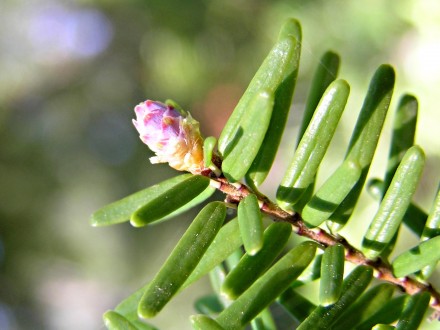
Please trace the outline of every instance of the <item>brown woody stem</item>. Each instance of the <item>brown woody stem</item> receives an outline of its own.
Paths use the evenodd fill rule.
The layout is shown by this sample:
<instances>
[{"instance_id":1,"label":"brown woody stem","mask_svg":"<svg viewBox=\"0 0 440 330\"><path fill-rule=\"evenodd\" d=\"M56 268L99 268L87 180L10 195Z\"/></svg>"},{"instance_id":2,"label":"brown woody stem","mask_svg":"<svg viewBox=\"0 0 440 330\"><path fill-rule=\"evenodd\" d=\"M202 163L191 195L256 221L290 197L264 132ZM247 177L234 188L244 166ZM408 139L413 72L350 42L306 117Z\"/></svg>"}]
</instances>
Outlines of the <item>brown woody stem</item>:
<instances>
[{"instance_id":1,"label":"brown woody stem","mask_svg":"<svg viewBox=\"0 0 440 330\"><path fill-rule=\"evenodd\" d=\"M373 260L367 259L362 252L351 245L346 239L341 236L333 235L318 227L314 228L307 227L300 214L293 212L287 212L268 199L267 197L257 193L260 203L262 212L269 216L275 221L281 221L291 223L294 233L308 238L320 244L324 248L338 243L343 245L346 252L345 259L357 265L368 265L374 268L376 278L387 281L396 285L402 290L408 294L413 295L424 290L431 295L430 305L436 311L431 318L439 319L440 315L440 293L430 284L425 284L411 277L396 278L393 274L391 266L381 259ZM240 183L231 183L223 176L217 177L209 173L203 173L215 181L216 188L226 194L226 200L228 203L237 204L245 197L253 192L245 185Z\"/></svg>"}]
</instances>

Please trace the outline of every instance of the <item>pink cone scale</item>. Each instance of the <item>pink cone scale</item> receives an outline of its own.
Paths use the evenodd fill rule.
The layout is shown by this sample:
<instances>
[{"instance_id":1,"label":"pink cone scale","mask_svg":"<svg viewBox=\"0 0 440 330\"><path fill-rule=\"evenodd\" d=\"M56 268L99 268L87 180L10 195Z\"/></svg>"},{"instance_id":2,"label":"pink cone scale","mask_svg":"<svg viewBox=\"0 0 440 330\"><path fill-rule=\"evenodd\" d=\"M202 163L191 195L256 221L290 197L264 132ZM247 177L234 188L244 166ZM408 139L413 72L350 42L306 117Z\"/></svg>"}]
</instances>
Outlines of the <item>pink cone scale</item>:
<instances>
[{"instance_id":1,"label":"pink cone scale","mask_svg":"<svg viewBox=\"0 0 440 330\"><path fill-rule=\"evenodd\" d=\"M204 169L203 154L203 140L200 133L199 127L199 123L191 117L189 113L184 115L171 106L155 101L148 100L141 103L134 108L137 119L133 119L133 123L140 135L140 139L157 155L150 158L151 164L162 163L169 163L170 166L180 171L187 171L196 174L200 173Z\"/></svg>"}]
</instances>

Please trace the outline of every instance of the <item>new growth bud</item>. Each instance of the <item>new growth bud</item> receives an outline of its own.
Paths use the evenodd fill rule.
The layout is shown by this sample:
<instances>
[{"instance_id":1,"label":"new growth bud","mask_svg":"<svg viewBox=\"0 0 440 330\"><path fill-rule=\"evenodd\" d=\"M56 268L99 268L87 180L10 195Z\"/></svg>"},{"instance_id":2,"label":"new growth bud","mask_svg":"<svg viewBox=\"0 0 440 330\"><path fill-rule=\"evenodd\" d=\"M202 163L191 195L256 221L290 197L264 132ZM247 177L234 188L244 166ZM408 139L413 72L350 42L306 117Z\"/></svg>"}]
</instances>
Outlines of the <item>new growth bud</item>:
<instances>
[{"instance_id":1,"label":"new growth bud","mask_svg":"<svg viewBox=\"0 0 440 330\"><path fill-rule=\"evenodd\" d=\"M203 140L200 133L199 127L199 123L190 116L190 114L183 115L171 106L155 101L148 100L141 103L135 107L136 120L133 119L133 123L140 135L140 139L157 155L150 158L151 163L164 163L168 162L171 167L181 171L188 171L195 174L199 173L204 169L203 152Z\"/></svg>"}]
</instances>

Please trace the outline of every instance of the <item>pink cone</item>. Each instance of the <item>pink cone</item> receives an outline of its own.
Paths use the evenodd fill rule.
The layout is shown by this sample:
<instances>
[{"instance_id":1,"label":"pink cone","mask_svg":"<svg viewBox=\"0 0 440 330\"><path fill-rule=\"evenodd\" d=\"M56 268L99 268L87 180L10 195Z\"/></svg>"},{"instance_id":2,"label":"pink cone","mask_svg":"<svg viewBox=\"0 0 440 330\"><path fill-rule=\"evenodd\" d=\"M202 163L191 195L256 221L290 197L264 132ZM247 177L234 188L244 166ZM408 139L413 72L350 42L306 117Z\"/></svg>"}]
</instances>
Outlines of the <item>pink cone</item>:
<instances>
[{"instance_id":1,"label":"pink cone","mask_svg":"<svg viewBox=\"0 0 440 330\"><path fill-rule=\"evenodd\" d=\"M135 107L136 120L133 119L133 123L140 135L140 139L157 155L150 158L151 163L164 163L168 162L171 167L181 171L188 171L192 173L199 173L204 169L203 156L203 140L200 133L199 127L199 123L189 115L184 116L172 107L156 101L146 100Z\"/></svg>"}]
</instances>

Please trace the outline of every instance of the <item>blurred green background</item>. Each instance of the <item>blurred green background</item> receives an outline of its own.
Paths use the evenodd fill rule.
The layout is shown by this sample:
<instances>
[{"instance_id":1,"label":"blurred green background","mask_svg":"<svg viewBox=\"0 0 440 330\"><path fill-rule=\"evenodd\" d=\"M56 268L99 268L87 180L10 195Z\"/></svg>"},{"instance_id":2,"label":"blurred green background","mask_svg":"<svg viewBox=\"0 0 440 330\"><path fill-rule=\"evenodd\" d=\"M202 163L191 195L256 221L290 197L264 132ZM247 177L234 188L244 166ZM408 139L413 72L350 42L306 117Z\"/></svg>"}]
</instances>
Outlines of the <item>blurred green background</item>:
<instances>
[{"instance_id":1,"label":"blurred green background","mask_svg":"<svg viewBox=\"0 0 440 330\"><path fill-rule=\"evenodd\" d=\"M352 87L352 94L338 132L327 156L324 174L338 165L337 158L343 154L371 76L378 65L390 62L397 70L397 82L393 110L402 92L418 95L420 102L419 128L416 141L426 150L427 164L415 201L428 210L440 179L440 151L438 97L440 93L440 2L433 0L370 1L366 2L330 1L272 1L228 0L224 1L100 0L45 1L1 0L0 5L0 329L103 329L101 315L152 277L185 229L195 212L154 227L135 229L126 224L105 228L92 228L89 224L89 215L101 206L176 174L165 165L152 166L148 161L151 152L140 142L131 123L134 105L148 98L156 100L174 99L199 120L203 134L217 136L235 104L275 39L284 19L293 16L301 21L303 28L303 46L300 71L288 130L282 145L284 152L277 160L270 183L264 187L271 196L291 156L297 129L312 74L323 52L329 49L337 51L342 57L341 77L348 80ZM192 300L210 289L206 280L176 298L153 323L164 329L189 329L188 316L193 313ZM366 225L361 218L371 218L378 206L366 195L362 198L371 206L358 208L360 221L346 229L357 245ZM371 173L381 177L388 150L389 133L386 129ZM408 234L407 245L415 244L416 240Z\"/></svg>"}]
</instances>

